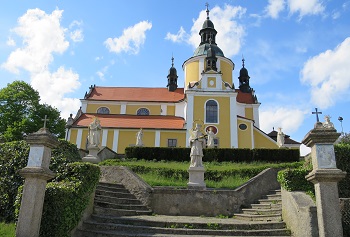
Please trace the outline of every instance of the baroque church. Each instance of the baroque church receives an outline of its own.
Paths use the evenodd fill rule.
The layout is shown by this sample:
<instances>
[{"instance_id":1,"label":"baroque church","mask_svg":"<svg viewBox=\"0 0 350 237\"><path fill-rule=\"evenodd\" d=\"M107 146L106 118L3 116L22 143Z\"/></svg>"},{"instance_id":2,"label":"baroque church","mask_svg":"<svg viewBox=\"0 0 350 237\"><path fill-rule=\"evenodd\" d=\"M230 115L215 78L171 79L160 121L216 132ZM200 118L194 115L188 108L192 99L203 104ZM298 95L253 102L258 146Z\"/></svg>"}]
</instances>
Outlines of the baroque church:
<instances>
[{"instance_id":1,"label":"baroque church","mask_svg":"<svg viewBox=\"0 0 350 237\"><path fill-rule=\"evenodd\" d=\"M250 86L250 78L243 59L238 79L240 84L236 89L232 76L235 65L230 59L224 56L224 52L220 49L216 42L217 31L209 17L209 11L207 8L207 18L204 22L199 34L201 41L194 54L183 63L182 68L184 72L184 87L179 87L177 72L172 57L172 65L167 76L167 88L107 87L92 85L81 101L81 107L75 117L69 117L67 125L67 140L75 144L81 149L86 149L89 125L95 117L99 119L102 129L100 146L108 148L119 154L124 154L126 147L135 146L136 140L136 135L141 128L143 132L143 147L189 147L189 138L196 124L201 124L203 135L210 130L215 134L215 147L222 148L278 148L282 146L293 149L299 149L300 143L286 136L282 145L278 143L277 132L266 133L259 128L259 110L260 104L254 91Z\"/></svg>"}]
</instances>

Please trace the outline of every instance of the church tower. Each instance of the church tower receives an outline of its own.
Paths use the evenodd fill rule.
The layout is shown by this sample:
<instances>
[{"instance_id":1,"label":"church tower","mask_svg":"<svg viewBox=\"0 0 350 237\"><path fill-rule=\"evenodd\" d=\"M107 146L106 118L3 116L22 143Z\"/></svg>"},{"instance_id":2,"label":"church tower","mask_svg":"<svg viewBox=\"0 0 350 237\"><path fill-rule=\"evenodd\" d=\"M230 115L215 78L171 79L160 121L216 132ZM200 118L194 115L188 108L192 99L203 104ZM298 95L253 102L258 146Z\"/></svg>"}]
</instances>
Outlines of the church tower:
<instances>
[{"instance_id":1,"label":"church tower","mask_svg":"<svg viewBox=\"0 0 350 237\"><path fill-rule=\"evenodd\" d=\"M174 66L174 59L172 56L172 65L170 69L169 68L169 73L167 77L168 81L168 82L167 86L169 91L172 92L176 90L178 86L177 84L177 80L178 76L177 75L177 71L175 67Z\"/></svg>"},{"instance_id":2,"label":"church tower","mask_svg":"<svg viewBox=\"0 0 350 237\"><path fill-rule=\"evenodd\" d=\"M239 78L238 76L239 82L239 88L242 92L247 93L251 93L252 91L251 87L249 85L249 81L250 77L248 73L248 71L245 67L245 60L243 57L242 62L242 67L240 71Z\"/></svg>"}]
</instances>

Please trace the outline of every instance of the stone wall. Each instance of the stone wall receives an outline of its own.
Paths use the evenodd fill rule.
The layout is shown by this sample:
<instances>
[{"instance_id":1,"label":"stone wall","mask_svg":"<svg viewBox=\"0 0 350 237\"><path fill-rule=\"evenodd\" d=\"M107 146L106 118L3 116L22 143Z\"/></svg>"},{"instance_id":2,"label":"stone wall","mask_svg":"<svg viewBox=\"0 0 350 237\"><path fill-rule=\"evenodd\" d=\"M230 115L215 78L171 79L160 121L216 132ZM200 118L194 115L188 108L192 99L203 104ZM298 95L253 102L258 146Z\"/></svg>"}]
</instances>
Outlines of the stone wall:
<instances>
[{"instance_id":1,"label":"stone wall","mask_svg":"<svg viewBox=\"0 0 350 237\"><path fill-rule=\"evenodd\" d=\"M256 201L271 190L279 188L279 185L276 179L278 170L270 169L265 170L242 186L234 190L213 189L199 190L194 190L185 188L165 187L152 188L130 170L125 167L113 167L105 166L100 168L102 173L100 181L114 183L122 183L130 191L139 198L142 202L153 210L156 214L173 215L189 215L198 216L203 215L207 216L226 215L228 216L238 212L241 206L246 206Z\"/></svg>"},{"instance_id":2,"label":"stone wall","mask_svg":"<svg viewBox=\"0 0 350 237\"><path fill-rule=\"evenodd\" d=\"M318 227L317 214L317 210L316 206L311 197L303 192L289 192L283 189L282 190L282 217L289 229L291 229L293 236L298 237L319 237Z\"/></svg>"}]
</instances>

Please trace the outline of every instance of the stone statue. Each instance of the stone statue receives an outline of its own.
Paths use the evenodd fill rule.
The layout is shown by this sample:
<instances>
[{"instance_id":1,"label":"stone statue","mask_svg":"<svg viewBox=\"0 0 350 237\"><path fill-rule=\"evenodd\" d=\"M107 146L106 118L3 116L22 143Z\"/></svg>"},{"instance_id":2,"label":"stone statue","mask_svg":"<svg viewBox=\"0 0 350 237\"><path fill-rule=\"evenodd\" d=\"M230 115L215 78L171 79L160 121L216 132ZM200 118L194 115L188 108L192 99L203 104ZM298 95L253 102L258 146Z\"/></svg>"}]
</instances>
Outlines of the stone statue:
<instances>
[{"instance_id":1,"label":"stone statue","mask_svg":"<svg viewBox=\"0 0 350 237\"><path fill-rule=\"evenodd\" d=\"M331 117L328 115L326 115L325 118L325 122L322 123L324 128L334 128L334 125L330 120Z\"/></svg>"},{"instance_id":2,"label":"stone statue","mask_svg":"<svg viewBox=\"0 0 350 237\"><path fill-rule=\"evenodd\" d=\"M277 144L279 147L283 147L284 145L285 139L285 135L282 131L282 128L280 127L278 128L277 139Z\"/></svg>"},{"instance_id":3,"label":"stone statue","mask_svg":"<svg viewBox=\"0 0 350 237\"><path fill-rule=\"evenodd\" d=\"M205 139L201 131L200 132L201 125L197 124L196 125L195 129L192 133L190 139L189 137L189 141L191 148L190 156L191 158L191 162L190 167L203 167L202 161L203 153L203 148L205 147L206 143Z\"/></svg>"},{"instance_id":4,"label":"stone statue","mask_svg":"<svg viewBox=\"0 0 350 237\"><path fill-rule=\"evenodd\" d=\"M101 129L102 129L100 124L100 120L96 117L95 118L94 116L93 121L89 126L89 133L88 137L89 145L92 146L97 147L100 145Z\"/></svg>"},{"instance_id":5,"label":"stone statue","mask_svg":"<svg viewBox=\"0 0 350 237\"><path fill-rule=\"evenodd\" d=\"M143 131L141 127L140 129L136 134L136 146L143 146Z\"/></svg>"},{"instance_id":6,"label":"stone statue","mask_svg":"<svg viewBox=\"0 0 350 237\"><path fill-rule=\"evenodd\" d=\"M206 132L207 136L207 148L214 148L215 146L214 141L215 135L213 131L212 132L213 128L211 127L209 127L209 131Z\"/></svg>"}]
</instances>

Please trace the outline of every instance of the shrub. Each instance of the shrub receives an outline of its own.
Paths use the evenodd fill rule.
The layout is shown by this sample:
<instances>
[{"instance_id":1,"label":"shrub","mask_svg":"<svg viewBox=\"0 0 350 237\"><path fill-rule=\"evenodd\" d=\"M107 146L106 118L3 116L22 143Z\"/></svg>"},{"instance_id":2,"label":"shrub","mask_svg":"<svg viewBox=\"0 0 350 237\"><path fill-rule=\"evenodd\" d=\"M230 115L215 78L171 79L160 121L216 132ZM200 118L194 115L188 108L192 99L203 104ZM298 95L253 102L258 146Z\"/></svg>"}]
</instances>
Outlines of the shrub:
<instances>
[{"instance_id":1,"label":"shrub","mask_svg":"<svg viewBox=\"0 0 350 237\"><path fill-rule=\"evenodd\" d=\"M48 183L46 188L42 219L40 232L40 236L45 237L57 236L68 237L71 231L79 222L82 216L83 212L86 208L89 202L89 199L99 179L100 171L98 166L88 163L71 163L66 166L66 168L61 176L62 181Z\"/></svg>"},{"instance_id":2,"label":"shrub","mask_svg":"<svg viewBox=\"0 0 350 237\"><path fill-rule=\"evenodd\" d=\"M338 183L339 193L340 198L350 198L350 145L348 144L340 144L335 146L335 150L337 167L338 168L342 170L347 172L346 178L342 180Z\"/></svg>"},{"instance_id":3,"label":"shrub","mask_svg":"<svg viewBox=\"0 0 350 237\"><path fill-rule=\"evenodd\" d=\"M305 178L306 175L309 174L310 170L302 169L304 168L300 168L298 169L286 169L278 172L277 180L280 183L282 188L288 191L299 191L310 192L314 192L314 185L310 182L308 182Z\"/></svg>"},{"instance_id":4,"label":"shrub","mask_svg":"<svg viewBox=\"0 0 350 237\"><path fill-rule=\"evenodd\" d=\"M18 171L26 166L28 160L29 150L29 145L24 141L14 141L0 144L0 221L12 222L15 221L15 213L14 204L19 186L23 185L24 180L18 173ZM59 144L56 148L52 149L52 158L50 164L50 169L58 174L55 180L60 179L60 175L67 165L69 163L80 160L79 152L76 146L64 140L59 140Z\"/></svg>"},{"instance_id":5,"label":"shrub","mask_svg":"<svg viewBox=\"0 0 350 237\"><path fill-rule=\"evenodd\" d=\"M203 149L203 155L204 153L203 161L208 162L216 161L219 162L251 162L256 161L279 162L292 162L299 161L299 150L295 149L245 149L217 148L213 148L211 149ZM127 147L125 150L125 154L127 158L133 158L149 160L155 160L159 161L163 160L168 161L188 161L190 158L190 148L175 148L153 147Z\"/></svg>"}]
</instances>

